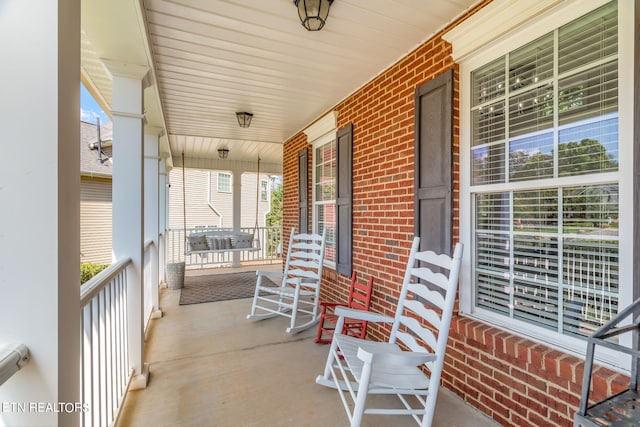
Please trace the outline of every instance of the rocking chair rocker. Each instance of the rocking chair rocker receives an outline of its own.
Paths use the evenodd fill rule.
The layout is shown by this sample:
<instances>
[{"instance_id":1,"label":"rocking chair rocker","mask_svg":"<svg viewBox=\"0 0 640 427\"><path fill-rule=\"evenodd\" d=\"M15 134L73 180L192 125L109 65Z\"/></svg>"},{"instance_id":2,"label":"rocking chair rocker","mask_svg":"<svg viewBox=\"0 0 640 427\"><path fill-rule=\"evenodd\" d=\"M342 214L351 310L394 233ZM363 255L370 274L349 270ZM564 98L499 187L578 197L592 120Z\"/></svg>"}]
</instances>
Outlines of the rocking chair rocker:
<instances>
[{"instance_id":1,"label":"rocking chair rocker","mask_svg":"<svg viewBox=\"0 0 640 427\"><path fill-rule=\"evenodd\" d=\"M413 243L394 319L384 315L338 307L335 312L339 317L323 375L316 377L316 383L337 389L352 427L359 427L365 414L411 415L421 427L430 427L432 423L455 298L462 253L462 244L456 244L453 258L446 255L438 255L430 251L418 252L419 238L415 237ZM345 317L392 324L389 342L376 342L359 339L341 333ZM375 394L397 395L405 408L366 408L367 396ZM437 271L448 270L448 277Z\"/></svg>"}]
</instances>

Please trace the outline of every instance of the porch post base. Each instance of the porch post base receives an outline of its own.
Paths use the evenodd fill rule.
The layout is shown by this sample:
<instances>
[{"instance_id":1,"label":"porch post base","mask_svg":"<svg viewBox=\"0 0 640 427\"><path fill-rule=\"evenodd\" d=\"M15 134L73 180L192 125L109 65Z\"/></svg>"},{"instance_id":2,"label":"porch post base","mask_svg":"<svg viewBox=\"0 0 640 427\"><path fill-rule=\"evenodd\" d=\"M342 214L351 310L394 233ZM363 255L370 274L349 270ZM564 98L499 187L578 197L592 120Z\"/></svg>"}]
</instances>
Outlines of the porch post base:
<instances>
[{"instance_id":1,"label":"porch post base","mask_svg":"<svg viewBox=\"0 0 640 427\"><path fill-rule=\"evenodd\" d=\"M129 390L134 390L143 389L147 386L149 378L149 364L144 362L142 373L138 374L134 374L132 378L130 383Z\"/></svg>"},{"instance_id":2,"label":"porch post base","mask_svg":"<svg viewBox=\"0 0 640 427\"><path fill-rule=\"evenodd\" d=\"M163 317L163 313L161 308L159 307L153 309L150 318L153 319L158 319Z\"/></svg>"}]
</instances>

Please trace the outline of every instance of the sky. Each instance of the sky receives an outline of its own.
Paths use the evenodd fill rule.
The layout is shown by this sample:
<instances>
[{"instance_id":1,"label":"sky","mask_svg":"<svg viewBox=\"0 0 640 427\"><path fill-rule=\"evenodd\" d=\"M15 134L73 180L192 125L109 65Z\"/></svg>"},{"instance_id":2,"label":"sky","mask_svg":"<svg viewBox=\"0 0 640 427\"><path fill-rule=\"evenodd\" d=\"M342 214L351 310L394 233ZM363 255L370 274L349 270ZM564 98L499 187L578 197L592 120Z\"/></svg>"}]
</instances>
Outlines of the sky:
<instances>
[{"instance_id":1,"label":"sky","mask_svg":"<svg viewBox=\"0 0 640 427\"><path fill-rule=\"evenodd\" d=\"M96 123L97 116L101 118L100 119L101 125L111 121L84 86L81 82L80 112L80 120L91 123Z\"/></svg>"}]
</instances>

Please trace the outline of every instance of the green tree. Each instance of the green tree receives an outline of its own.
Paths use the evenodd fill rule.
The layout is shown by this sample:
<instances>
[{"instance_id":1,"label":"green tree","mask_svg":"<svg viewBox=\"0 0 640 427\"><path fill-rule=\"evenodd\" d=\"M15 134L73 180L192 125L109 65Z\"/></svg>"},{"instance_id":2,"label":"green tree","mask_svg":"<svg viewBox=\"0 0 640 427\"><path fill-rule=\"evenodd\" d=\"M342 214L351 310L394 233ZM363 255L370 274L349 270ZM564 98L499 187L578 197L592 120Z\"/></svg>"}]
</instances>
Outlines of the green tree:
<instances>
[{"instance_id":1,"label":"green tree","mask_svg":"<svg viewBox=\"0 0 640 427\"><path fill-rule=\"evenodd\" d=\"M266 217L266 226L281 226L283 219L283 185L280 183L277 187L272 190L271 197L271 202L270 211Z\"/></svg>"},{"instance_id":2,"label":"green tree","mask_svg":"<svg viewBox=\"0 0 640 427\"><path fill-rule=\"evenodd\" d=\"M282 226L283 218L283 186L281 181L272 189L271 196L271 203L270 210L266 217L266 226L271 227ZM275 255L281 248L281 239L282 237L279 229L269 229L267 233L268 245L268 251L269 255Z\"/></svg>"},{"instance_id":3,"label":"green tree","mask_svg":"<svg viewBox=\"0 0 640 427\"><path fill-rule=\"evenodd\" d=\"M586 138L579 142L575 142L563 143L558 145L559 171L560 176L576 175L588 173L617 170L618 165L614 158L607 153L606 147L596 140Z\"/></svg>"}]
</instances>

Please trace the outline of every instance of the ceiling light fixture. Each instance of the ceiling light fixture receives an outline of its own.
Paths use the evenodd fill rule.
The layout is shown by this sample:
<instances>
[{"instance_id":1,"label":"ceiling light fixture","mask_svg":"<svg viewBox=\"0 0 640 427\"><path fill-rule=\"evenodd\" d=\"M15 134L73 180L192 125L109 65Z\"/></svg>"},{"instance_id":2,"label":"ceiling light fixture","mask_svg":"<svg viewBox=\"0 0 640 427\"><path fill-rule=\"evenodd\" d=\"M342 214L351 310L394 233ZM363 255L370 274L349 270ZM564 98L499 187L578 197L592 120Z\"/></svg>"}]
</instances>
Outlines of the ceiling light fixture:
<instances>
[{"instance_id":1,"label":"ceiling light fixture","mask_svg":"<svg viewBox=\"0 0 640 427\"><path fill-rule=\"evenodd\" d=\"M252 113L244 112L236 112L236 116L238 121L239 126L242 128L248 128L250 125L253 115Z\"/></svg>"},{"instance_id":2,"label":"ceiling light fixture","mask_svg":"<svg viewBox=\"0 0 640 427\"><path fill-rule=\"evenodd\" d=\"M230 150L227 148L220 148L216 151L218 151L219 158L225 160L223 159L227 159L228 155Z\"/></svg>"},{"instance_id":3,"label":"ceiling light fixture","mask_svg":"<svg viewBox=\"0 0 640 427\"><path fill-rule=\"evenodd\" d=\"M298 10L299 17L304 28L305 28L309 31L318 31L322 29L328 16L330 7L334 0L294 0L294 3Z\"/></svg>"}]
</instances>

